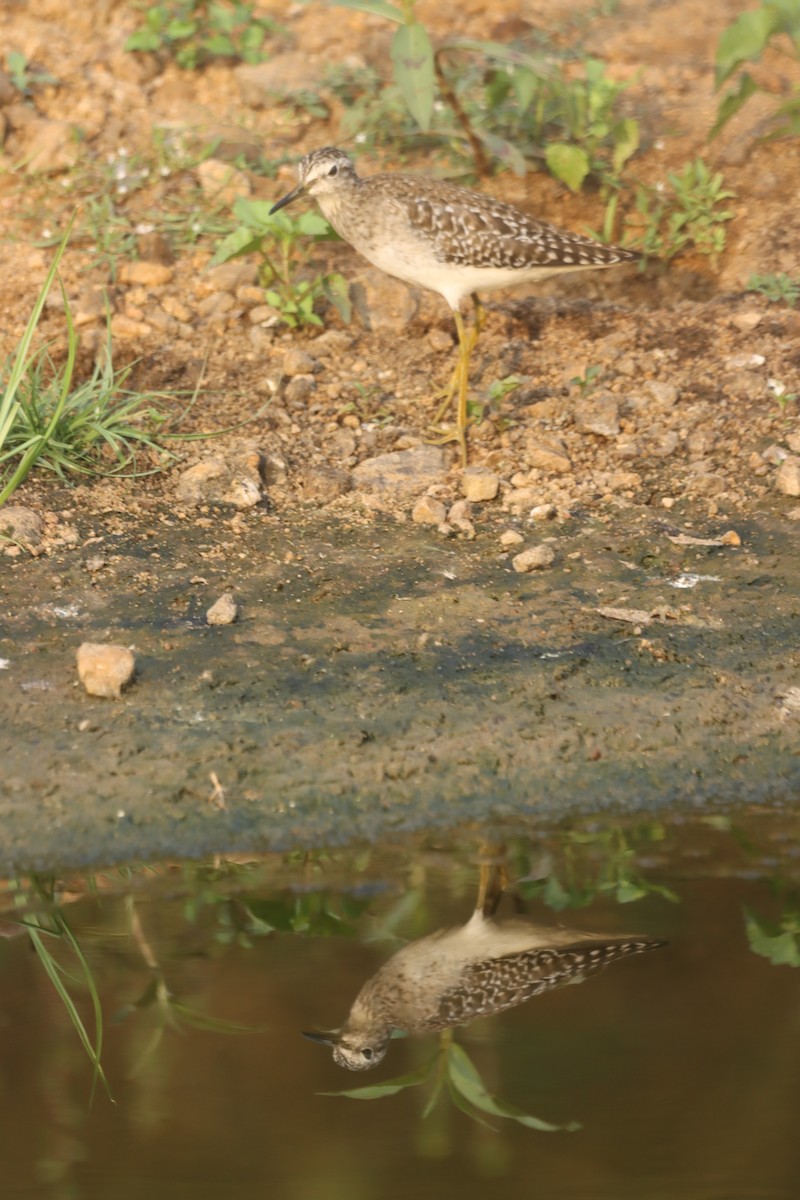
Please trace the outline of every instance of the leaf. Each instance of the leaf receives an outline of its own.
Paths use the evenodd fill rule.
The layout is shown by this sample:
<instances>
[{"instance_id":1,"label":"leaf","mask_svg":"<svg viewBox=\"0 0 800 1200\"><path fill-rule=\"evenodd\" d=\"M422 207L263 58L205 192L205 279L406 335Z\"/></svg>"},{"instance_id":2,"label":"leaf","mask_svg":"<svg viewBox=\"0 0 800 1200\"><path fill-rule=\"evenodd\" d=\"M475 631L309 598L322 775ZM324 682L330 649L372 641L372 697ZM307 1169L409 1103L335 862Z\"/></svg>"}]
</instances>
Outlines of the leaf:
<instances>
[{"instance_id":1,"label":"leaf","mask_svg":"<svg viewBox=\"0 0 800 1200\"><path fill-rule=\"evenodd\" d=\"M623 165L635 152L638 148L640 143L639 124L634 118L625 118L615 128L615 142L612 160L612 165L615 173L619 173Z\"/></svg>"},{"instance_id":2,"label":"leaf","mask_svg":"<svg viewBox=\"0 0 800 1200\"><path fill-rule=\"evenodd\" d=\"M222 240L210 262L209 266L215 266L228 261L233 258L258 250L262 239L262 235L254 235L252 230L246 226L241 226Z\"/></svg>"},{"instance_id":3,"label":"leaf","mask_svg":"<svg viewBox=\"0 0 800 1200\"><path fill-rule=\"evenodd\" d=\"M757 60L763 51L771 35L776 31L778 23L777 16L774 10L763 5L758 8L741 14L732 24L725 29L720 37L717 48L715 70L715 88L719 88L745 60Z\"/></svg>"},{"instance_id":4,"label":"leaf","mask_svg":"<svg viewBox=\"0 0 800 1200\"><path fill-rule=\"evenodd\" d=\"M423 132L427 132L432 118L435 90L435 77L433 49L427 33L422 25L414 23L399 27L392 40L391 55L396 81L409 111Z\"/></svg>"},{"instance_id":5,"label":"leaf","mask_svg":"<svg viewBox=\"0 0 800 1200\"><path fill-rule=\"evenodd\" d=\"M754 953L767 958L774 965L800 966L800 938L795 931L784 929L780 930L766 922L756 914L745 908L745 923L748 942Z\"/></svg>"},{"instance_id":6,"label":"leaf","mask_svg":"<svg viewBox=\"0 0 800 1200\"><path fill-rule=\"evenodd\" d=\"M739 110L754 92L759 89L749 72L743 72L735 89L727 93L722 99L718 107L716 120L708 136L710 140L717 136L728 122Z\"/></svg>"},{"instance_id":7,"label":"leaf","mask_svg":"<svg viewBox=\"0 0 800 1200\"><path fill-rule=\"evenodd\" d=\"M352 315L352 306L349 296L349 285L342 275L334 273L323 278L323 291L327 300L334 306L344 322L349 325Z\"/></svg>"},{"instance_id":8,"label":"leaf","mask_svg":"<svg viewBox=\"0 0 800 1200\"><path fill-rule=\"evenodd\" d=\"M579 192L582 184L589 172L590 166L588 154L583 148L569 143L554 142L547 145L545 152L545 161L552 174L564 183L574 192Z\"/></svg>"},{"instance_id":9,"label":"leaf","mask_svg":"<svg viewBox=\"0 0 800 1200\"><path fill-rule=\"evenodd\" d=\"M405 21L403 10L383 0L332 0L337 6L344 7L383 17L402 25Z\"/></svg>"},{"instance_id":10,"label":"leaf","mask_svg":"<svg viewBox=\"0 0 800 1200\"><path fill-rule=\"evenodd\" d=\"M385 1082L386 1083L341 1091L323 1092L319 1095L336 1096L365 1100L369 1100L393 1095L407 1088L422 1084L428 1077L431 1065L430 1061L417 1071Z\"/></svg>"},{"instance_id":11,"label":"leaf","mask_svg":"<svg viewBox=\"0 0 800 1200\"><path fill-rule=\"evenodd\" d=\"M460 1045L453 1043L450 1048L448 1062L449 1079L453 1087L474 1107L491 1115L515 1120L524 1126L544 1132L551 1132L564 1129L572 1131L580 1127L576 1122L561 1126L549 1123L529 1115L507 1102L499 1100L488 1093L473 1063Z\"/></svg>"}]
</instances>

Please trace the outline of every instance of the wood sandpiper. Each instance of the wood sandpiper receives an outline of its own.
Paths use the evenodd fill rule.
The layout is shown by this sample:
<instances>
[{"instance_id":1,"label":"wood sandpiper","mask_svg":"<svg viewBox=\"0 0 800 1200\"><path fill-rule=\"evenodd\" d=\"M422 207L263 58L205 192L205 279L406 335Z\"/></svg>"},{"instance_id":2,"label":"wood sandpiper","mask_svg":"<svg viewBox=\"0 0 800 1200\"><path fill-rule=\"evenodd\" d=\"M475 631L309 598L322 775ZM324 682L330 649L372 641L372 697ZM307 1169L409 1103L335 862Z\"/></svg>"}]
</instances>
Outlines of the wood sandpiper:
<instances>
[{"instance_id":1,"label":"wood sandpiper","mask_svg":"<svg viewBox=\"0 0 800 1200\"><path fill-rule=\"evenodd\" d=\"M331 1046L335 1063L352 1070L373 1069L383 1058L394 1030L415 1034L440 1032L479 1017L502 1012L543 992L579 982L614 961L666 945L664 941L636 935L599 935L542 926L520 917L500 922L492 918L505 884L504 866L482 871L478 903L470 920L464 926L441 930L406 945L394 955L362 986L340 1031L304 1034L310 1040Z\"/></svg>"},{"instance_id":2,"label":"wood sandpiper","mask_svg":"<svg viewBox=\"0 0 800 1200\"><path fill-rule=\"evenodd\" d=\"M481 311L476 292L503 288L573 271L604 268L639 258L632 250L604 244L545 223L509 204L450 183L407 174L383 173L360 179L348 154L332 146L310 152L298 162L298 185L273 205L272 214L306 193L316 198L322 211L338 234L372 264L409 284L439 293L447 301L455 320L459 344L458 362L449 385L445 407L457 395L457 417L454 438L460 445L462 463L466 464L467 403L470 359L481 325ZM467 295L473 297L475 324L468 332L459 308Z\"/></svg>"}]
</instances>

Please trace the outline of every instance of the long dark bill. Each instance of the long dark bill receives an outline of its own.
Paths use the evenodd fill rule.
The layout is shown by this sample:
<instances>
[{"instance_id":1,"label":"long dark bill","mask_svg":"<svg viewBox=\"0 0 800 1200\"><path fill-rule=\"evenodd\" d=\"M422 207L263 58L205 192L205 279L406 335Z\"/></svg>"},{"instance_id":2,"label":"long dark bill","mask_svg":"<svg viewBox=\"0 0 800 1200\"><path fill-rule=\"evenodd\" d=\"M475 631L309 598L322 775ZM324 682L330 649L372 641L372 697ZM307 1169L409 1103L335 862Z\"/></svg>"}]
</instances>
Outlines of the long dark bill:
<instances>
[{"instance_id":1,"label":"long dark bill","mask_svg":"<svg viewBox=\"0 0 800 1200\"><path fill-rule=\"evenodd\" d=\"M302 1035L309 1040L319 1044L331 1046L336 1044L336 1035L313 1032L306 1032L304 1031Z\"/></svg>"},{"instance_id":2,"label":"long dark bill","mask_svg":"<svg viewBox=\"0 0 800 1200\"><path fill-rule=\"evenodd\" d=\"M289 204L304 192L304 184L299 184L273 205L269 211L269 215L272 215Z\"/></svg>"}]
</instances>

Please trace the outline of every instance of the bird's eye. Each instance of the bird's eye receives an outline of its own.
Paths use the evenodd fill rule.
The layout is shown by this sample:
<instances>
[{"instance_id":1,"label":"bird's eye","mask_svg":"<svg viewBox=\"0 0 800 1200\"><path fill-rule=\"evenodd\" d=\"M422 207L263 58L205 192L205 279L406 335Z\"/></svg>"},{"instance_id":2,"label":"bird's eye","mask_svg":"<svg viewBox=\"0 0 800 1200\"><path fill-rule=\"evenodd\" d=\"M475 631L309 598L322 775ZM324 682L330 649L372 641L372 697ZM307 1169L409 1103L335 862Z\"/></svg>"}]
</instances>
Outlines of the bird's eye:
<instances>
[{"instance_id":1,"label":"bird's eye","mask_svg":"<svg viewBox=\"0 0 800 1200\"><path fill-rule=\"evenodd\" d=\"M339 168L337 164L333 164L328 172L329 176L337 176Z\"/></svg>"},{"instance_id":2,"label":"bird's eye","mask_svg":"<svg viewBox=\"0 0 800 1200\"><path fill-rule=\"evenodd\" d=\"M373 1050L370 1048L363 1048L362 1053L363 1057L369 1061L373 1058Z\"/></svg>"}]
</instances>

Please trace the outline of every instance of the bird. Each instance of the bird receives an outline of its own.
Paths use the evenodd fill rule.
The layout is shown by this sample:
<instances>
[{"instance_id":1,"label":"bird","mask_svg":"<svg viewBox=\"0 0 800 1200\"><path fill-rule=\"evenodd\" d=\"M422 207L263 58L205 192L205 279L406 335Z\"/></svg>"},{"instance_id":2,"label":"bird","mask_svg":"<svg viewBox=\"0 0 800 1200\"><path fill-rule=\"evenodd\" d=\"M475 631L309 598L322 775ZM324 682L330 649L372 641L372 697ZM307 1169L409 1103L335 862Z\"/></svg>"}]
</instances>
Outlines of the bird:
<instances>
[{"instance_id":1,"label":"bird","mask_svg":"<svg viewBox=\"0 0 800 1200\"><path fill-rule=\"evenodd\" d=\"M439 418L457 395L456 424L452 439L458 442L463 466L467 461L468 392L470 360L484 319L477 292L500 289L574 271L601 269L640 258L634 250L605 244L541 221L513 205L452 183L410 174L389 172L360 177L349 155L340 148L329 146L308 152L297 164L297 185L270 207L271 216L304 195L312 196L338 235L373 265L411 285L441 294L453 314L459 345L458 358ZM475 321L469 331L460 310L465 297L472 297Z\"/></svg>"},{"instance_id":2,"label":"bird","mask_svg":"<svg viewBox=\"0 0 800 1200\"><path fill-rule=\"evenodd\" d=\"M544 992L582 981L614 961L666 945L665 941L637 935L599 935L540 925L519 917L497 922L480 903L465 925L438 931L408 944L394 954L361 988L342 1027L337 1031L304 1033L310 1040L331 1047L335 1063L355 1072L374 1068L383 1060L395 1029L412 1035L440 1032L478 1017L497 1014Z\"/></svg>"}]
</instances>

